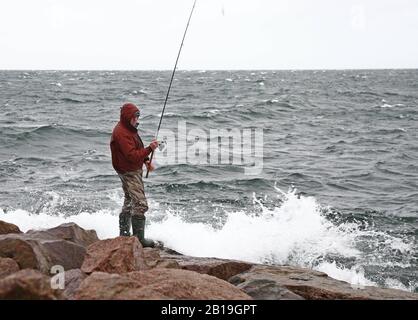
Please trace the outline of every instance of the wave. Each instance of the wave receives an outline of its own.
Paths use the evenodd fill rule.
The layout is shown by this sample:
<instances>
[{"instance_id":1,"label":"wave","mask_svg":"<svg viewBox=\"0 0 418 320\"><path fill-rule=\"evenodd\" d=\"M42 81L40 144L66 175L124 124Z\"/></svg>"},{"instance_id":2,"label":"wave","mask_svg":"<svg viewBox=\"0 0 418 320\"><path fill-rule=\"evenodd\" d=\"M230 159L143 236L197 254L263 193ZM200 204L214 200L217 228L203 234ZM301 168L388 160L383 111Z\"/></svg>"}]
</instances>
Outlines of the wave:
<instances>
[{"instance_id":1,"label":"wave","mask_svg":"<svg viewBox=\"0 0 418 320\"><path fill-rule=\"evenodd\" d=\"M381 97L381 94L371 91L364 90L362 91L350 90L342 89L338 89L337 92L338 94L350 97L355 97L359 95Z\"/></svg>"},{"instance_id":2,"label":"wave","mask_svg":"<svg viewBox=\"0 0 418 320\"><path fill-rule=\"evenodd\" d=\"M391 129L381 129L375 130L371 133L376 134L380 134L382 135L389 134L406 133L407 131L406 129L402 128L395 128Z\"/></svg>"},{"instance_id":3,"label":"wave","mask_svg":"<svg viewBox=\"0 0 418 320\"><path fill-rule=\"evenodd\" d=\"M264 100L261 102L256 103L255 106L273 106L273 105L277 107L293 110L298 108L298 107L287 102L284 102L277 99L267 99L269 100Z\"/></svg>"},{"instance_id":4,"label":"wave","mask_svg":"<svg viewBox=\"0 0 418 320\"><path fill-rule=\"evenodd\" d=\"M44 139L60 137L60 136L68 140L68 136L91 137L109 137L111 133L109 132L91 129L62 126L54 125L44 125L31 128L28 131L18 132L24 128L15 127L12 129L16 132L8 133L2 133L10 137L14 137L18 140L30 140L33 138L39 138Z\"/></svg>"},{"instance_id":5,"label":"wave","mask_svg":"<svg viewBox=\"0 0 418 320\"><path fill-rule=\"evenodd\" d=\"M198 182L189 183L191 182L180 183L166 183L159 185L155 185L158 186L163 187L168 191L184 191L196 189L201 190L214 189L218 189L222 187L223 186L219 183L213 182L198 181Z\"/></svg>"},{"instance_id":6,"label":"wave","mask_svg":"<svg viewBox=\"0 0 418 320\"><path fill-rule=\"evenodd\" d=\"M200 181L190 182L190 180L183 183L170 183L156 184L153 186L159 187L163 187L167 190L185 191L192 190L222 190L235 189L245 187L250 187L254 188L261 187L271 187L274 183L270 180L265 179L261 178L254 178L250 179L227 179L227 186L224 180ZM170 174L175 174L176 170L169 170Z\"/></svg>"},{"instance_id":7,"label":"wave","mask_svg":"<svg viewBox=\"0 0 418 320\"><path fill-rule=\"evenodd\" d=\"M395 92L391 92L385 91L384 94L390 96L401 96L401 94Z\"/></svg>"},{"instance_id":8,"label":"wave","mask_svg":"<svg viewBox=\"0 0 418 320\"><path fill-rule=\"evenodd\" d=\"M85 101L73 98L61 98L60 101L74 103L84 103Z\"/></svg>"},{"instance_id":9,"label":"wave","mask_svg":"<svg viewBox=\"0 0 418 320\"><path fill-rule=\"evenodd\" d=\"M393 170L393 169L384 168L380 165L383 165L378 163L375 166L375 167L379 172L391 175L400 176L410 176L408 174Z\"/></svg>"},{"instance_id":10,"label":"wave","mask_svg":"<svg viewBox=\"0 0 418 320\"><path fill-rule=\"evenodd\" d=\"M380 94L372 91L358 91L360 92L355 92L355 94L365 95L369 95L378 97L382 96Z\"/></svg>"},{"instance_id":11,"label":"wave","mask_svg":"<svg viewBox=\"0 0 418 320\"><path fill-rule=\"evenodd\" d=\"M227 110L226 109L224 113L222 110L214 109L212 110L204 110L199 112L199 113L194 112L196 113L188 114L185 118L184 114L178 113L169 112L165 112L164 115L165 118L179 118L187 120L206 120L209 118L215 118L222 115L226 115L227 114ZM161 113L155 113L157 114L148 115L143 118L145 120L153 118L158 118L158 120L161 116Z\"/></svg>"}]
</instances>

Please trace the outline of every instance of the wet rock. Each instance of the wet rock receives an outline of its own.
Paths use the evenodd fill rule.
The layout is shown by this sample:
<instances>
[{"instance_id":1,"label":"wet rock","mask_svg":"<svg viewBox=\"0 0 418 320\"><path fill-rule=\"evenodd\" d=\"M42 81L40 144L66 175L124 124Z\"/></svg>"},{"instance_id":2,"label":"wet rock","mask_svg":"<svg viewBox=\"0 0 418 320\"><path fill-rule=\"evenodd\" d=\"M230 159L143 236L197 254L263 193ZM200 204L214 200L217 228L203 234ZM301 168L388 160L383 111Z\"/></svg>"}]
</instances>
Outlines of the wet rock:
<instances>
[{"instance_id":1,"label":"wet rock","mask_svg":"<svg viewBox=\"0 0 418 320\"><path fill-rule=\"evenodd\" d=\"M88 275L81 271L81 269L74 269L65 272L65 286L63 294L65 298L71 300L75 299L75 294L82 282Z\"/></svg>"},{"instance_id":2,"label":"wet rock","mask_svg":"<svg viewBox=\"0 0 418 320\"><path fill-rule=\"evenodd\" d=\"M9 234L0 236L0 257L10 258L16 261L21 269L33 269L40 270L44 271L49 269L47 260L42 254L39 243L35 240L26 239L24 235L15 235Z\"/></svg>"},{"instance_id":3,"label":"wet rock","mask_svg":"<svg viewBox=\"0 0 418 320\"><path fill-rule=\"evenodd\" d=\"M10 275L20 270L19 266L16 262L16 261L10 258L0 258L0 279L1 279Z\"/></svg>"},{"instance_id":4,"label":"wet rock","mask_svg":"<svg viewBox=\"0 0 418 320\"><path fill-rule=\"evenodd\" d=\"M180 268L186 270L194 271L199 273L211 275L223 280L227 280L233 276L240 273L244 272L250 269L254 264L240 261L222 259L212 258L201 258L175 254L168 253L165 251L160 251L160 256L162 261L173 261L177 262ZM160 266L162 265L160 261Z\"/></svg>"},{"instance_id":5,"label":"wet rock","mask_svg":"<svg viewBox=\"0 0 418 320\"><path fill-rule=\"evenodd\" d=\"M145 248L143 249L145 261L148 267L151 268L175 268L179 269L181 268L177 261L173 259L163 259L160 255L160 250L155 248Z\"/></svg>"},{"instance_id":6,"label":"wet rock","mask_svg":"<svg viewBox=\"0 0 418 320\"><path fill-rule=\"evenodd\" d=\"M238 261L213 259L189 259L185 260L178 261L181 268L183 269L211 275L223 280L227 280L231 277L235 275L245 271L251 268L253 264Z\"/></svg>"},{"instance_id":7,"label":"wet rock","mask_svg":"<svg viewBox=\"0 0 418 320\"><path fill-rule=\"evenodd\" d=\"M237 288L227 282L211 276L191 271L176 269L151 269L151 270L132 272L122 275L97 272L94 273L84 280L76 294L76 299L104 299L127 300L142 300L159 299L163 300L172 299L181 300L183 299L190 300L194 299L201 300L213 299L218 300L251 300L249 296Z\"/></svg>"},{"instance_id":8,"label":"wet rock","mask_svg":"<svg viewBox=\"0 0 418 320\"><path fill-rule=\"evenodd\" d=\"M0 236L0 257L11 258L15 260L21 269L29 268L38 270L46 274L49 274L51 267L55 265L60 265L67 270L81 267L86 252L85 248L72 242L66 241L61 239L53 240L38 239L33 237L33 235L19 234L9 234Z\"/></svg>"},{"instance_id":9,"label":"wet rock","mask_svg":"<svg viewBox=\"0 0 418 320\"><path fill-rule=\"evenodd\" d=\"M236 286L245 292L255 300L304 300L304 298L279 285L275 281L268 279L252 279L238 285Z\"/></svg>"},{"instance_id":10,"label":"wet rock","mask_svg":"<svg viewBox=\"0 0 418 320\"><path fill-rule=\"evenodd\" d=\"M84 260L86 253L86 249L82 246L75 243L63 240L46 240L40 242L43 255L47 258L49 271L52 266L58 265L62 266L65 270L69 270L77 268L80 268Z\"/></svg>"},{"instance_id":11,"label":"wet rock","mask_svg":"<svg viewBox=\"0 0 418 320\"><path fill-rule=\"evenodd\" d=\"M229 279L229 282L242 289L250 295L254 297L261 296L263 300L281 296L279 292L283 292L283 288L300 297L313 300L324 299L346 299L363 300L376 299L380 300L387 299L418 299L418 294L392 289L386 289L368 286L361 289L356 289L348 283L331 278L324 273L308 269L285 266L274 266L256 265L246 272L234 276ZM284 297L289 297L287 292Z\"/></svg>"},{"instance_id":12,"label":"wet rock","mask_svg":"<svg viewBox=\"0 0 418 320\"><path fill-rule=\"evenodd\" d=\"M134 271L149 269L145 262L143 250L142 246L136 237L117 237L117 238L98 241L88 247L86 256L81 268L82 271L88 274L95 272L120 273L118 274Z\"/></svg>"},{"instance_id":13,"label":"wet rock","mask_svg":"<svg viewBox=\"0 0 418 320\"><path fill-rule=\"evenodd\" d=\"M0 235L14 233L18 233L16 234L22 233L18 226L17 226L13 224L2 221L0 221Z\"/></svg>"},{"instance_id":14,"label":"wet rock","mask_svg":"<svg viewBox=\"0 0 418 320\"><path fill-rule=\"evenodd\" d=\"M20 271L0 280L0 299L17 300L54 300L61 299L61 293L57 290L52 289L49 278L38 271L26 269Z\"/></svg>"},{"instance_id":15,"label":"wet rock","mask_svg":"<svg viewBox=\"0 0 418 320\"><path fill-rule=\"evenodd\" d=\"M26 234L31 236L32 238L43 239L55 240L60 239L75 243L81 246L86 247L90 245L99 240L95 230L85 230L76 224L74 223L66 223L54 228L49 229L45 230L29 230Z\"/></svg>"},{"instance_id":16,"label":"wet rock","mask_svg":"<svg viewBox=\"0 0 418 320\"><path fill-rule=\"evenodd\" d=\"M151 248L143 248L143 250L144 258L148 267L152 268L156 267L158 263L162 261L162 259L160 255L160 251L159 249Z\"/></svg>"},{"instance_id":17,"label":"wet rock","mask_svg":"<svg viewBox=\"0 0 418 320\"><path fill-rule=\"evenodd\" d=\"M161 260L156 266L156 268L166 268L181 269L181 267L177 261L173 260Z\"/></svg>"}]
</instances>

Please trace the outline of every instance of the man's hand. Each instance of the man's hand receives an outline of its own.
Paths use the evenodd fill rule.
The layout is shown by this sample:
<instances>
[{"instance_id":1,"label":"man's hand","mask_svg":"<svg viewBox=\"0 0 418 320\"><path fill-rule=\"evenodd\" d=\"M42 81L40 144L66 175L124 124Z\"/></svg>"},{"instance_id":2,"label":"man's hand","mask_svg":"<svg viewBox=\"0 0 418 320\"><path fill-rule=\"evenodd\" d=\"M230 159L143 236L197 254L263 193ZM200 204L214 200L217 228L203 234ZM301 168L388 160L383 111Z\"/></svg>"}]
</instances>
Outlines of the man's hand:
<instances>
[{"instance_id":1,"label":"man's hand","mask_svg":"<svg viewBox=\"0 0 418 320\"><path fill-rule=\"evenodd\" d=\"M150 146L153 151L157 148L158 148L159 144L160 143L156 140L153 140L149 146Z\"/></svg>"},{"instance_id":2,"label":"man's hand","mask_svg":"<svg viewBox=\"0 0 418 320\"><path fill-rule=\"evenodd\" d=\"M145 166L146 164L147 171L151 172L155 170L155 168L153 164L148 160L149 161L145 161Z\"/></svg>"}]
</instances>

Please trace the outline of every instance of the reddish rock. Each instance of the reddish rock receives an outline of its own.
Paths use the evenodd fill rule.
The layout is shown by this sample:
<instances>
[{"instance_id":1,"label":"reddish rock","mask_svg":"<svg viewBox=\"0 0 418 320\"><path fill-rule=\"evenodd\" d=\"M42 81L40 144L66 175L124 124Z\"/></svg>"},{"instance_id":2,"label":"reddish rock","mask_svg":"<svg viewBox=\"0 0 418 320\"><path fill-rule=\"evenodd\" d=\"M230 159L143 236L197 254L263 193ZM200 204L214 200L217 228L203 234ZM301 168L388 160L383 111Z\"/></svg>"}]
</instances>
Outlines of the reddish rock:
<instances>
[{"instance_id":1,"label":"reddish rock","mask_svg":"<svg viewBox=\"0 0 418 320\"><path fill-rule=\"evenodd\" d=\"M54 290L51 288L50 279L38 271L26 269L20 271L0 280L0 299L5 300L55 300L61 298L61 294L58 290Z\"/></svg>"},{"instance_id":2,"label":"reddish rock","mask_svg":"<svg viewBox=\"0 0 418 320\"><path fill-rule=\"evenodd\" d=\"M142 246L136 237L117 237L117 238L98 241L88 247L86 256L81 268L82 271L88 274L95 272L119 273L119 274L128 272L148 269L147 265L146 265Z\"/></svg>"},{"instance_id":3,"label":"reddish rock","mask_svg":"<svg viewBox=\"0 0 418 320\"><path fill-rule=\"evenodd\" d=\"M47 258L48 264L48 268L47 273L49 273L52 266L57 265L63 266L64 270L69 270L73 269L80 268L83 263L86 254L86 250L84 247L72 242L63 240L43 240L39 242L43 255Z\"/></svg>"},{"instance_id":4,"label":"reddish rock","mask_svg":"<svg viewBox=\"0 0 418 320\"><path fill-rule=\"evenodd\" d=\"M122 299L130 300L134 300L133 295L129 298L125 298L129 291L140 288L140 284L124 275L104 273L105 272L94 272L83 281L82 282L75 294L75 299L80 300L124 300ZM157 297L149 296L149 299L160 299Z\"/></svg>"},{"instance_id":5,"label":"reddish rock","mask_svg":"<svg viewBox=\"0 0 418 320\"><path fill-rule=\"evenodd\" d=\"M227 280L233 276L248 270L252 267L252 264L244 262L230 260L206 259L191 259L179 262L180 267L183 269L211 275L223 280Z\"/></svg>"},{"instance_id":6,"label":"reddish rock","mask_svg":"<svg viewBox=\"0 0 418 320\"><path fill-rule=\"evenodd\" d=\"M76 299L102 299L125 300L145 300L158 299L165 300L169 299L182 300L251 300L249 296L237 288L227 282L211 276L190 271L178 269L152 269L152 270L132 272L123 275L113 274L108 274L100 272L94 273L83 281L79 289L76 294Z\"/></svg>"},{"instance_id":7,"label":"reddish rock","mask_svg":"<svg viewBox=\"0 0 418 320\"><path fill-rule=\"evenodd\" d=\"M386 289L367 286L362 289L353 288L349 283L337 280L329 277L324 273L308 269L286 266L276 266L256 265L248 271L232 277L229 281L255 298L260 297L264 299L272 298L281 292L286 289L292 293L305 299L316 300L350 299L355 300L364 300L375 299L379 300L390 299L409 299L418 300L418 294L392 289ZM264 287L267 282L269 287Z\"/></svg>"},{"instance_id":8,"label":"reddish rock","mask_svg":"<svg viewBox=\"0 0 418 320\"><path fill-rule=\"evenodd\" d=\"M144 258L148 267L152 268L156 267L158 263L162 261L162 259L160 255L160 251L159 249L151 248L143 248L143 250Z\"/></svg>"},{"instance_id":9,"label":"reddish rock","mask_svg":"<svg viewBox=\"0 0 418 320\"><path fill-rule=\"evenodd\" d=\"M252 298L227 282L216 277L191 271L178 269L154 269L150 271L134 272L125 275L130 278L141 283L141 287L153 292L156 291L161 293L171 299L187 299L208 300L212 299L219 300L249 300Z\"/></svg>"},{"instance_id":10,"label":"reddish rock","mask_svg":"<svg viewBox=\"0 0 418 320\"><path fill-rule=\"evenodd\" d=\"M32 238L41 239L55 240L60 239L75 243L81 246L86 247L90 245L99 240L97 236L96 231L92 230L85 230L76 224L74 223L66 223L54 228L49 229L45 230L29 230L26 234L31 236Z\"/></svg>"},{"instance_id":11,"label":"reddish rock","mask_svg":"<svg viewBox=\"0 0 418 320\"><path fill-rule=\"evenodd\" d=\"M204 258L192 257L183 255L167 253L165 250L160 252L162 262L163 261L176 261L181 269L193 271L214 276L218 278L226 281L230 278L235 275L246 271L250 269L254 264L245 262L240 261L212 258ZM157 265L163 266L164 264L160 261Z\"/></svg>"},{"instance_id":12,"label":"reddish rock","mask_svg":"<svg viewBox=\"0 0 418 320\"><path fill-rule=\"evenodd\" d=\"M23 237L25 235L15 235L9 234L0 236L0 257L11 258L15 260L18 264L21 269L25 269L27 268L31 269L44 270L48 269L48 264L46 258L42 256L42 254L38 244L36 241L29 241Z\"/></svg>"},{"instance_id":13,"label":"reddish rock","mask_svg":"<svg viewBox=\"0 0 418 320\"><path fill-rule=\"evenodd\" d=\"M0 257L5 257L14 259L18 264L21 269L29 268L39 270L44 273L49 274L51 267L55 265L61 265L66 270L80 268L83 262L86 251L84 247L98 240L96 232L92 230L85 230L73 223L67 223L54 228L41 231L29 231L25 234L10 234L0 235Z\"/></svg>"},{"instance_id":14,"label":"reddish rock","mask_svg":"<svg viewBox=\"0 0 418 320\"><path fill-rule=\"evenodd\" d=\"M65 288L63 294L65 298L71 300L75 299L75 294L83 280L88 276L79 269L72 269L74 270L65 271Z\"/></svg>"},{"instance_id":15,"label":"reddish rock","mask_svg":"<svg viewBox=\"0 0 418 320\"><path fill-rule=\"evenodd\" d=\"M0 258L0 279L1 279L10 275L20 270L19 266L16 262L16 261L10 258Z\"/></svg>"},{"instance_id":16,"label":"reddish rock","mask_svg":"<svg viewBox=\"0 0 418 320\"><path fill-rule=\"evenodd\" d=\"M0 235L14 233L18 233L16 234L22 233L21 231L16 225L2 221L0 221Z\"/></svg>"},{"instance_id":17,"label":"reddish rock","mask_svg":"<svg viewBox=\"0 0 418 320\"><path fill-rule=\"evenodd\" d=\"M67 270L81 267L86 252L85 248L72 242L59 239L57 240L49 240L33 238L33 235L19 234L9 234L0 236L0 257L11 258L15 260L21 269L29 268L38 270L46 274L49 274L51 267L55 265L60 265Z\"/></svg>"},{"instance_id":18,"label":"reddish rock","mask_svg":"<svg viewBox=\"0 0 418 320\"><path fill-rule=\"evenodd\" d=\"M304 300L304 298L296 294L284 287L279 285L275 281L268 279L253 279L236 286L245 292L255 300Z\"/></svg>"},{"instance_id":19,"label":"reddish rock","mask_svg":"<svg viewBox=\"0 0 418 320\"><path fill-rule=\"evenodd\" d=\"M181 269L181 268L178 262L174 259L165 259L161 258L159 249L151 248L144 248L143 250L146 263L149 268L172 268Z\"/></svg>"},{"instance_id":20,"label":"reddish rock","mask_svg":"<svg viewBox=\"0 0 418 320\"><path fill-rule=\"evenodd\" d=\"M168 268L177 269L181 269L181 267L177 261L173 260L160 260L155 267L156 268Z\"/></svg>"}]
</instances>

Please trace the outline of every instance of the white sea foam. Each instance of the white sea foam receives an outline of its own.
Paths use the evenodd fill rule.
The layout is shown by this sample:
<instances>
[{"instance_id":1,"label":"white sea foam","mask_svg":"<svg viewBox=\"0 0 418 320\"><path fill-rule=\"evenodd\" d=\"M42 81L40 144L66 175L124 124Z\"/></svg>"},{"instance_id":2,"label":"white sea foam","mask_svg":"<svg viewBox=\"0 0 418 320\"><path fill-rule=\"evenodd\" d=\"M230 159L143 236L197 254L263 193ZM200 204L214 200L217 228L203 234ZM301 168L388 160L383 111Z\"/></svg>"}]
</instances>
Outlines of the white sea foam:
<instances>
[{"instance_id":1,"label":"white sea foam","mask_svg":"<svg viewBox=\"0 0 418 320\"><path fill-rule=\"evenodd\" d=\"M342 266L337 266L335 261L331 263L325 262L320 264L313 269L323 272L335 279L347 282L351 284L353 288L359 289L368 286L378 286L375 282L368 280L365 276L365 272L362 266L357 265L350 268L346 268Z\"/></svg>"},{"instance_id":2,"label":"white sea foam","mask_svg":"<svg viewBox=\"0 0 418 320\"><path fill-rule=\"evenodd\" d=\"M394 105L387 103L387 101L383 99L382 98L382 102L383 104L379 107L384 108L388 108L405 107L405 105L403 104L392 104Z\"/></svg>"},{"instance_id":3,"label":"white sea foam","mask_svg":"<svg viewBox=\"0 0 418 320\"><path fill-rule=\"evenodd\" d=\"M385 286L390 288L407 291L414 292L415 288L417 287L418 283L410 282L408 286L406 286L403 284L398 280L391 278L387 278L385 281Z\"/></svg>"},{"instance_id":4,"label":"white sea foam","mask_svg":"<svg viewBox=\"0 0 418 320\"><path fill-rule=\"evenodd\" d=\"M205 116L209 118L211 118L215 116L216 116L221 113L221 110L215 109L211 110L207 110L209 111L205 112Z\"/></svg>"},{"instance_id":5,"label":"white sea foam","mask_svg":"<svg viewBox=\"0 0 418 320\"><path fill-rule=\"evenodd\" d=\"M25 232L31 229L45 229L55 227L61 224L69 222L73 222L85 229L95 229L100 239L104 239L118 236L118 231L116 227L118 224L118 219L116 212L112 212L107 210L103 210L93 213L82 212L82 213L68 217L61 215L51 215L46 213L32 214L25 210L20 209L11 211L6 213L0 208L0 220L18 225L21 230Z\"/></svg>"},{"instance_id":6,"label":"white sea foam","mask_svg":"<svg viewBox=\"0 0 418 320\"><path fill-rule=\"evenodd\" d=\"M381 108L393 108L393 106L389 104L386 103L382 105Z\"/></svg>"},{"instance_id":7,"label":"white sea foam","mask_svg":"<svg viewBox=\"0 0 418 320\"><path fill-rule=\"evenodd\" d=\"M282 264L291 262L303 266L311 266L317 258L329 254L337 254L349 257L356 257L361 253L354 247L355 233L348 231L353 227L349 225L335 226L321 215L319 205L313 197L298 197L294 191L284 194L285 200L281 205L271 210L262 206L262 212L257 214L244 211L229 212L225 223L220 227L213 227L209 224L195 223L188 222L174 214L168 214L162 222L157 222L151 225L148 230L150 235L163 241L170 247L185 254L196 256L210 256L214 257L239 259L252 262L268 262Z\"/></svg>"}]
</instances>

